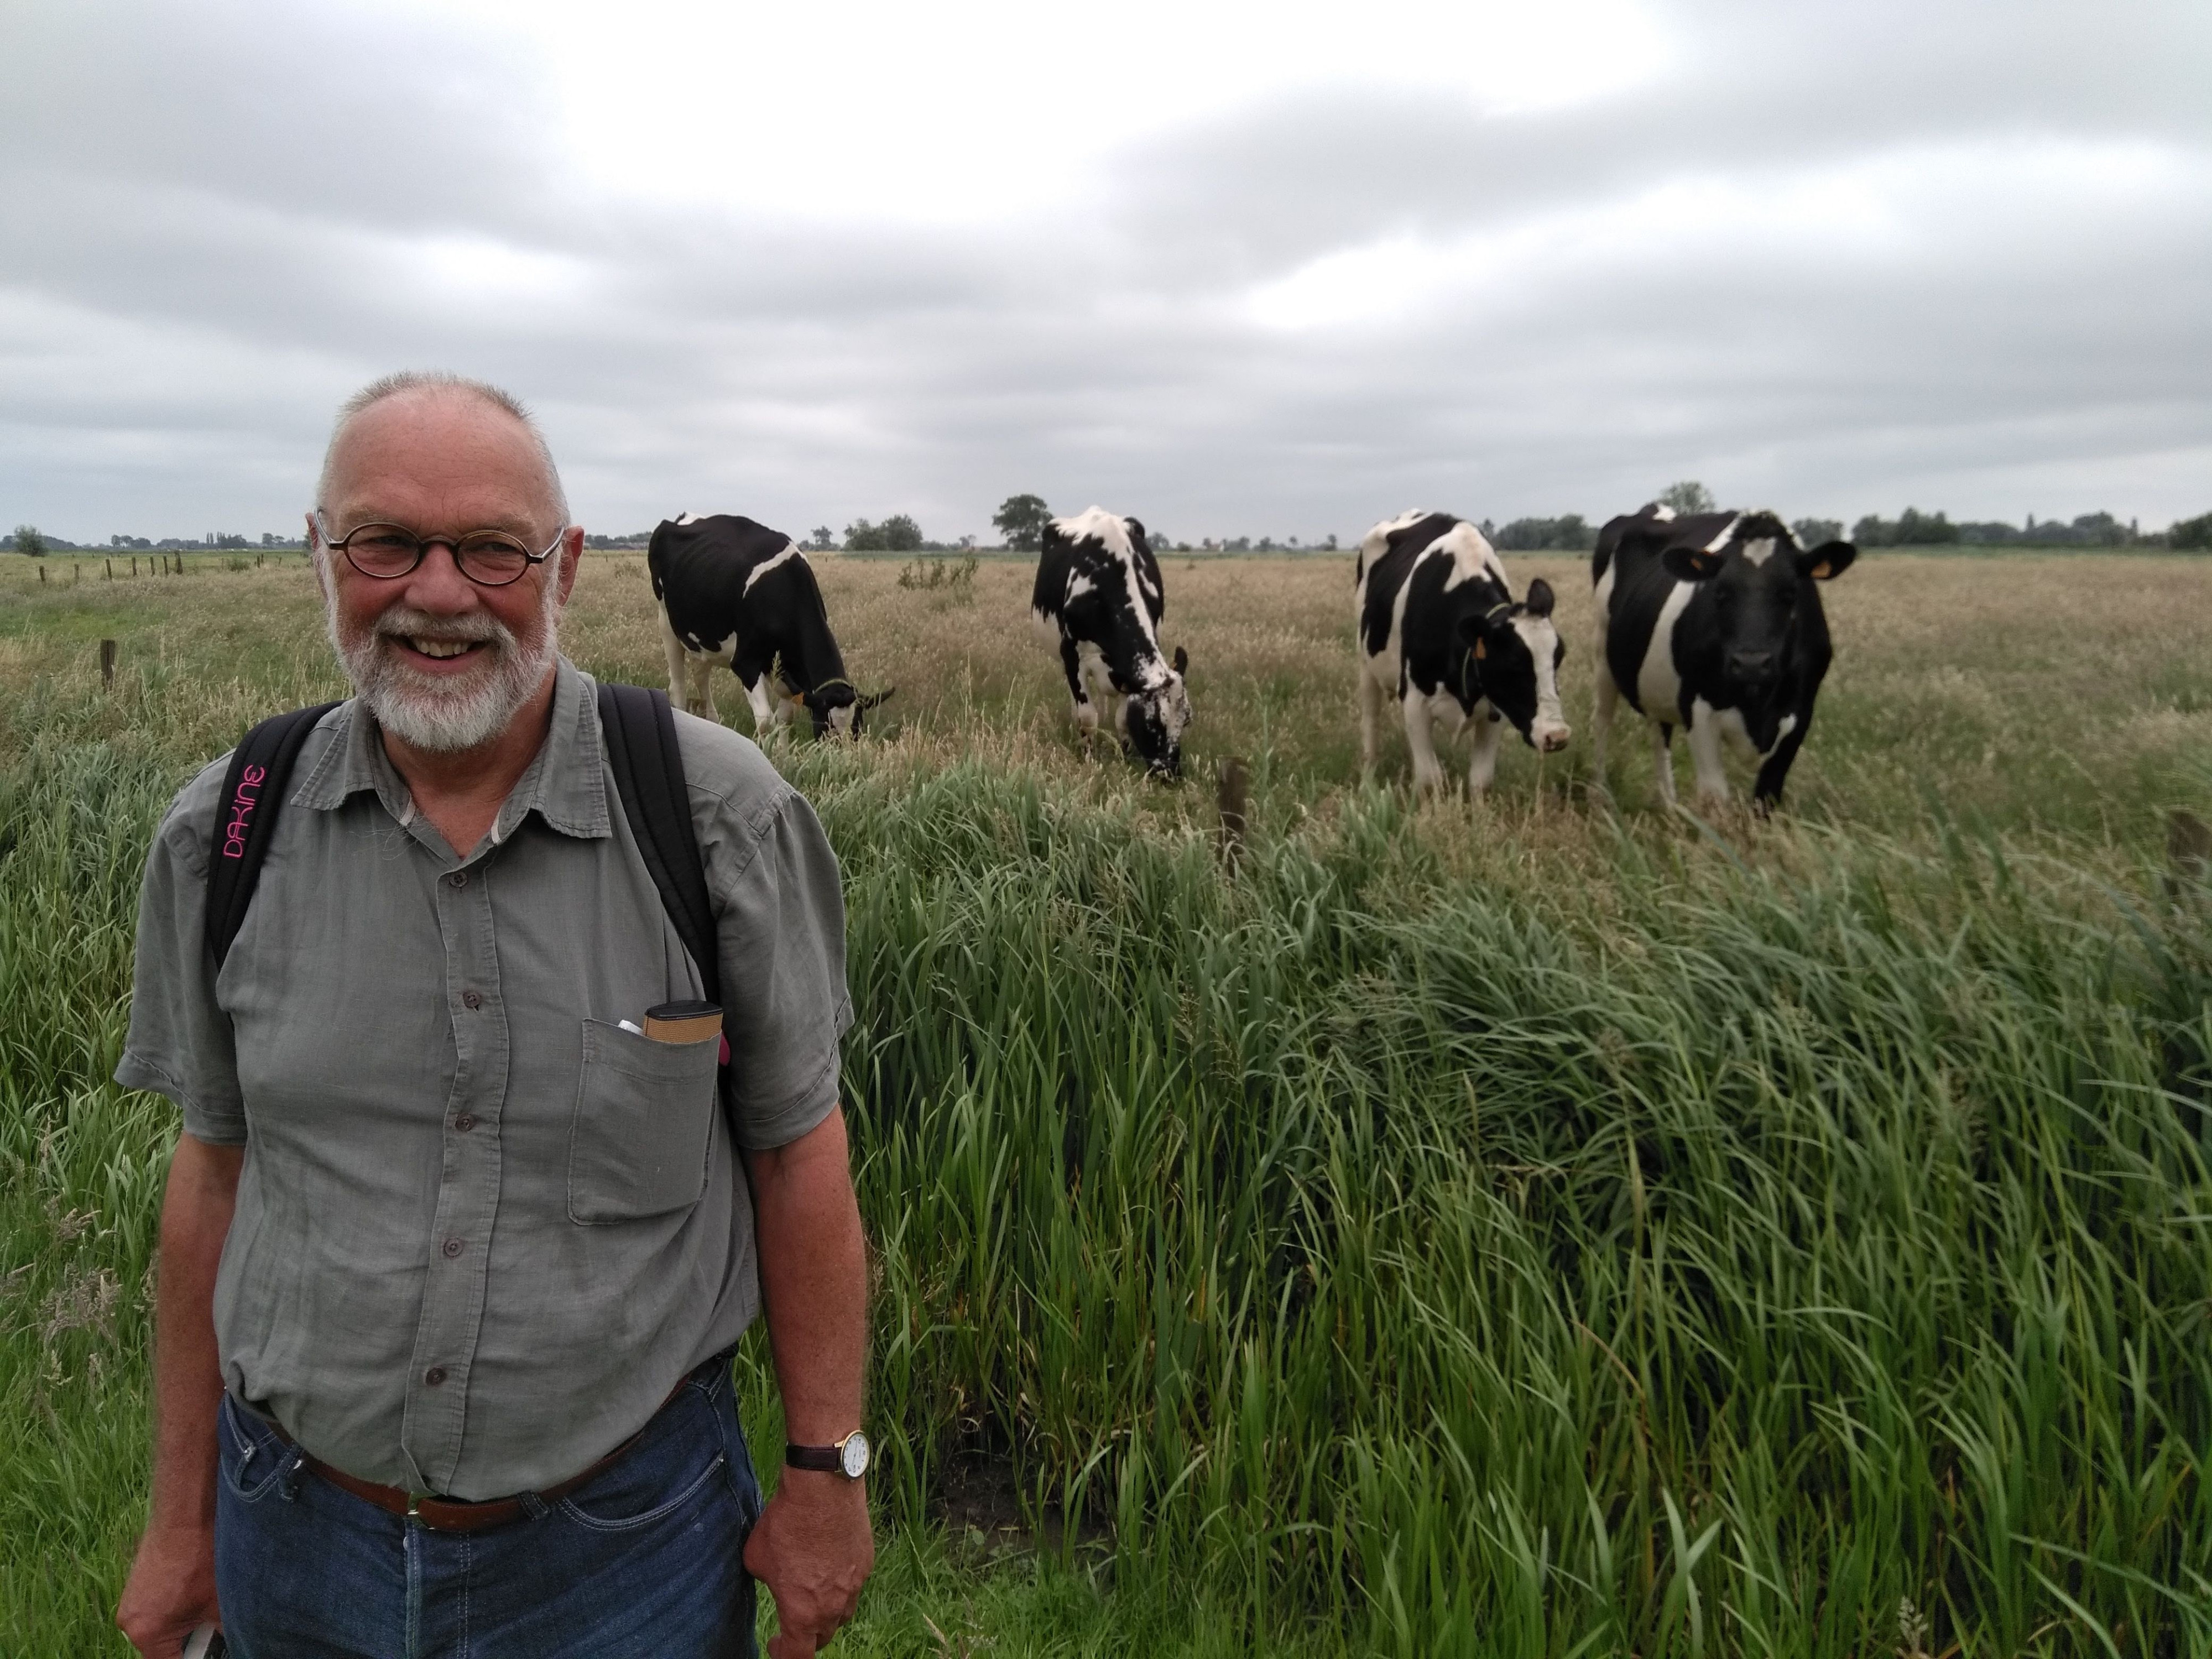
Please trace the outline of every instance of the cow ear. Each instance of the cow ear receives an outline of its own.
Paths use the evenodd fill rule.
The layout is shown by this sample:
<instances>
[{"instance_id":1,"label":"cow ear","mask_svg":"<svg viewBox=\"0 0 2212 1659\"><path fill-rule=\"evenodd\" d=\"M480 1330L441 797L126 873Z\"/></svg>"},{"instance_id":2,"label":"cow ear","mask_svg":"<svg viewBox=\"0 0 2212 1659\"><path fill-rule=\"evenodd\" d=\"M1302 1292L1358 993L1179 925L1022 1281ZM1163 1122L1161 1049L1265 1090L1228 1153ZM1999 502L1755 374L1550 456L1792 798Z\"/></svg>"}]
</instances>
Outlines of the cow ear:
<instances>
[{"instance_id":1,"label":"cow ear","mask_svg":"<svg viewBox=\"0 0 2212 1659\"><path fill-rule=\"evenodd\" d=\"M1175 672L1179 675L1186 675L1188 672L1188 657L1186 649L1179 645L1175 650L1172 661Z\"/></svg>"},{"instance_id":2,"label":"cow ear","mask_svg":"<svg viewBox=\"0 0 2212 1659\"><path fill-rule=\"evenodd\" d=\"M1798 566L1803 574L1818 580L1832 580L1849 568L1856 559L1857 550L1852 543L1839 540L1828 542L1808 551L1801 551L1797 556Z\"/></svg>"},{"instance_id":3,"label":"cow ear","mask_svg":"<svg viewBox=\"0 0 2212 1659\"><path fill-rule=\"evenodd\" d=\"M1534 618L1541 619L1550 617L1556 600L1553 591L1548 583L1540 577L1532 580L1528 590L1523 607L1527 614Z\"/></svg>"},{"instance_id":4,"label":"cow ear","mask_svg":"<svg viewBox=\"0 0 2212 1659\"><path fill-rule=\"evenodd\" d=\"M1708 580L1719 572L1725 556L1719 552L1698 547L1671 546L1662 554L1662 563L1677 580L1694 582Z\"/></svg>"},{"instance_id":5,"label":"cow ear","mask_svg":"<svg viewBox=\"0 0 2212 1659\"><path fill-rule=\"evenodd\" d=\"M892 686L876 693L864 695L859 701L859 707L864 710L872 708L889 700L895 694L896 687Z\"/></svg>"}]
</instances>

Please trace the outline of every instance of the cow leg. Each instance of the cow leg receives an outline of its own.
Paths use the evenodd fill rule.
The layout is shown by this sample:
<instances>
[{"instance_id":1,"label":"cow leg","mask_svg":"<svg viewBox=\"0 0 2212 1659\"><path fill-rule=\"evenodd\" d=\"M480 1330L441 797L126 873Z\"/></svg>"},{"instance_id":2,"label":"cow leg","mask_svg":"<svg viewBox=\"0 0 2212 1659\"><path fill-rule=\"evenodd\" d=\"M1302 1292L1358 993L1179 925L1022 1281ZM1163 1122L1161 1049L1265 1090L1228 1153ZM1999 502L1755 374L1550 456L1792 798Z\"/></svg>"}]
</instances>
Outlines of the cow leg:
<instances>
[{"instance_id":1,"label":"cow leg","mask_svg":"<svg viewBox=\"0 0 2212 1659\"><path fill-rule=\"evenodd\" d=\"M1072 696L1072 718L1080 737L1087 747L1098 723L1098 712L1090 697L1085 687L1079 645L1072 637L1062 635L1060 648L1065 674Z\"/></svg>"},{"instance_id":2,"label":"cow leg","mask_svg":"<svg viewBox=\"0 0 2212 1659\"><path fill-rule=\"evenodd\" d=\"M1504 727L1503 719L1492 709L1475 717L1476 732L1474 741L1468 778L1470 794L1480 794L1486 791L1493 781L1501 739Z\"/></svg>"},{"instance_id":3,"label":"cow leg","mask_svg":"<svg viewBox=\"0 0 2212 1659\"><path fill-rule=\"evenodd\" d=\"M1729 793L1723 761L1723 736L1717 712L1701 702L1693 707L1687 732L1699 805L1709 807L1724 805Z\"/></svg>"},{"instance_id":4,"label":"cow leg","mask_svg":"<svg viewBox=\"0 0 2212 1659\"><path fill-rule=\"evenodd\" d=\"M1671 745L1673 726L1663 722L1650 722L1656 786L1662 806L1670 810L1677 805L1676 788L1673 769Z\"/></svg>"},{"instance_id":5,"label":"cow leg","mask_svg":"<svg viewBox=\"0 0 2212 1659\"><path fill-rule=\"evenodd\" d=\"M1384 690L1368 665L1364 660L1358 668L1357 698L1360 728L1361 754L1361 775L1363 781L1371 779L1376 760L1377 745L1377 722Z\"/></svg>"},{"instance_id":6,"label":"cow leg","mask_svg":"<svg viewBox=\"0 0 2212 1659\"><path fill-rule=\"evenodd\" d=\"M738 670L739 682L746 695L752 716L755 741L765 746L777 734L783 723L785 700L777 696L773 677L765 667L760 667L750 680Z\"/></svg>"},{"instance_id":7,"label":"cow leg","mask_svg":"<svg viewBox=\"0 0 2212 1659\"><path fill-rule=\"evenodd\" d=\"M686 678L689 668L688 654L678 637L669 625L664 610L660 614L661 631L669 674L669 696L672 704L686 712L699 713L686 695Z\"/></svg>"},{"instance_id":8,"label":"cow leg","mask_svg":"<svg viewBox=\"0 0 2212 1659\"><path fill-rule=\"evenodd\" d=\"M688 659L687 667L690 677L690 696L684 706L690 711L706 719L719 720L713 696L713 675L716 665L711 659L702 657Z\"/></svg>"},{"instance_id":9,"label":"cow leg","mask_svg":"<svg viewBox=\"0 0 2212 1659\"><path fill-rule=\"evenodd\" d=\"M1409 684L1401 696L1401 712L1413 761L1415 797L1443 788L1443 775L1433 749L1433 716L1426 697Z\"/></svg>"},{"instance_id":10,"label":"cow leg","mask_svg":"<svg viewBox=\"0 0 2212 1659\"><path fill-rule=\"evenodd\" d=\"M1753 787L1753 807L1763 817L1779 804L1786 777L1808 731L1811 710L1808 706L1780 737L1772 750L1765 757L1758 773Z\"/></svg>"},{"instance_id":11,"label":"cow leg","mask_svg":"<svg viewBox=\"0 0 2212 1659\"><path fill-rule=\"evenodd\" d=\"M1592 786L1599 793L1610 794L1606 769L1607 740L1610 726L1615 715L1620 694L1604 659L1601 641L1595 672L1595 698L1592 725Z\"/></svg>"}]
</instances>

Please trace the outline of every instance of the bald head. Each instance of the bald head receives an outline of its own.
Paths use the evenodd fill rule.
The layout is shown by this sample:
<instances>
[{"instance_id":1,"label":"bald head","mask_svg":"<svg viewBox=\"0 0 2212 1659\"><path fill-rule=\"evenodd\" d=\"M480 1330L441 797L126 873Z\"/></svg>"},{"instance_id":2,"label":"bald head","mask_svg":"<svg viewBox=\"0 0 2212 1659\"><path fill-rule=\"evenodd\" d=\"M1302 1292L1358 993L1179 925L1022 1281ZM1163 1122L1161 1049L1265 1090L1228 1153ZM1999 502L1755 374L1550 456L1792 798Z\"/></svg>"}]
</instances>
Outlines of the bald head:
<instances>
[{"instance_id":1,"label":"bald head","mask_svg":"<svg viewBox=\"0 0 2212 1659\"><path fill-rule=\"evenodd\" d=\"M441 371L404 371L380 378L356 393L342 406L331 433L317 489L316 505L335 525L349 513L346 497L363 482L358 475L387 465L395 443L414 451L419 468L426 453L434 453L443 470L475 466L492 469L510 491L527 499L546 534L568 522L568 503L549 446L526 408L511 394L488 383Z\"/></svg>"}]
</instances>

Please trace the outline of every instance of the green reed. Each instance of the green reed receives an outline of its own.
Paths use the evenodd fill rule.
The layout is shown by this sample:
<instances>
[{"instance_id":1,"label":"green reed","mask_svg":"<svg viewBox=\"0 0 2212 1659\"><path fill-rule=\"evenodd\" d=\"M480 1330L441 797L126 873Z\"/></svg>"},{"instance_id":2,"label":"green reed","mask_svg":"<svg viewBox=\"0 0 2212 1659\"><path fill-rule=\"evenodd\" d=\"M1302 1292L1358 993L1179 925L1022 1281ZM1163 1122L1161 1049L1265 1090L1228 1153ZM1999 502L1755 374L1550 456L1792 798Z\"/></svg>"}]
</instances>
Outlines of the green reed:
<instances>
[{"instance_id":1,"label":"green reed","mask_svg":"<svg viewBox=\"0 0 2212 1659\"><path fill-rule=\"evenodd\" d=\"M809 746L786 755L846 860L855 1024L846 1056L861 1192L879 1267L872 1415L885 1442L877 1493L892 1529L924 1528L953 1459L1001 1460L1067 1560L1058 1595L1108 1559L1118 1587L1202 1608L1209 1651L1283 1644L1376 1653L1847 1655L1896 1650L1908 1600L1929 1652L2212 1654L2211 958L2203 889L2060 843L1970 840L1937 823L1911 843L1787 827L1709 838L1653 822L1569 838L1500 810L1461 830L1372 793L1301 823L1263 824L1231 880L1206 836L1162 815L1140 790L958 763L933 772ZM138 863L169 792L255 710L321 692L307 653L281 691L169 693L154 664L100 705L56 696L0 712L0 1617L53 1651L95 1650L141 1515L148 1268L173 1112L107 1084L124 1029Z\"/></svg>"}]
</instances>

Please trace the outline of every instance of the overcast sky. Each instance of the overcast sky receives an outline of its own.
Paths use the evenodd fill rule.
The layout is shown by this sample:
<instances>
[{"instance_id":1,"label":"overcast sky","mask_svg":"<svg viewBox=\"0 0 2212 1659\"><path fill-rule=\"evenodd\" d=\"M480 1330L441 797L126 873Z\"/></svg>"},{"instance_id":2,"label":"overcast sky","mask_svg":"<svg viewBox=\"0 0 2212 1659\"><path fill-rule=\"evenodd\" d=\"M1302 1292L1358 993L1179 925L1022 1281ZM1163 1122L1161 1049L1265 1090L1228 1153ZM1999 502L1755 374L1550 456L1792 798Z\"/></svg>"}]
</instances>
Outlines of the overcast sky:
<instances>
[{"instance_id":1,"label":"overcast sky","mask_svg":"<svg viewBox=\"0 0 2212 1659\"><path fill-rule=\"evenodd\" d=\"M1033 489L1064 512L1098 501L1179 536L1357 534L1413 504L1495 518L1628 511L1674 478L1703 478L1727 503L1843 518L1914 505L2014 521L2108 509L2153 526L2212 507L2212 5L1905 0L1455 3L777 4L446 0L420 4L3 0L0 24L0 529L27 520L69 539L297 529L335 404L395 367L445 367L501 382L540 412L586 526L620 533L682 511L740 511L793 532L904 510L937 538L983 532L1003 496Z\"/></svg>"}]
</instances>

